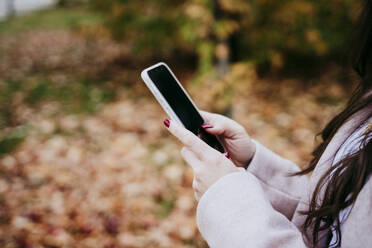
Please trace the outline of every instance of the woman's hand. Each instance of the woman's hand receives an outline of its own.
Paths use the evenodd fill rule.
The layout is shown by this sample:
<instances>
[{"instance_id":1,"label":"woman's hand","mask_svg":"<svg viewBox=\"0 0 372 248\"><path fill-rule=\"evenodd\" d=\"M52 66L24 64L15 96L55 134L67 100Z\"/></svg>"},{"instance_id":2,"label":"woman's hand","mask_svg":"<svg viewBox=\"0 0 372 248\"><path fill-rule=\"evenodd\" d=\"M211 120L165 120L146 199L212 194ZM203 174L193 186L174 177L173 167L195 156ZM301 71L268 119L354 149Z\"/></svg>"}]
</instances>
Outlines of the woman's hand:
<instances>
[{"instance_id":1,"label":"woman's hand","mask_svg":"<svg viewBox=\"0 0 372 248\"><path fill-rule=\"evenodd\" d=\"M230 173L242 171L246 171L243 168L237 167L223 154L212 148L191 132L174 121L165 120L164 123L172 134L178 138L184 145L181 151L181 155L192 168L194 172L193 188L195 192L195 197L198 201L212 184L222 177Z\"/></svg>"},{"instance_id":2,"label":"woman's hand","mask_svg":"<svg viewBox=\"0 0 372 248\"><path fill-rule=\"evenodd\" d=\"M256 148L254 144L245 130L244 127L239 124L233 120L226 117L222 115L209 113L210 112L200 111L201 114L206 123L202 127L209 133L218 136L229 155L236 166L247 168L248 164L254 156Z\"/></svg>"}]
</instances>

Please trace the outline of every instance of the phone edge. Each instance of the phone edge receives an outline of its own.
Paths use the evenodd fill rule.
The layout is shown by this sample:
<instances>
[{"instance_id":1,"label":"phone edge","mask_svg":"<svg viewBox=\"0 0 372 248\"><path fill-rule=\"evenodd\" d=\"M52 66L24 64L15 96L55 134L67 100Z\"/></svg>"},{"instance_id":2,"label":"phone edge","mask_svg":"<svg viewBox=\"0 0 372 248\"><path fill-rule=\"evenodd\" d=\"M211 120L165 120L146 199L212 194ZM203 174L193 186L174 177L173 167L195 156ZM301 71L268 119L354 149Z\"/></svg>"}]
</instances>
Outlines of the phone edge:
<instances>
[{"instance_id":1,"label":"phone edge","mask_svg":"<svg viewBox=\"0 0 372 248\"><path fill-rule=\"evenodd\" d=\"M153 84L152 80L149 77L147 73L147 71L148 71L157 67L161 65L164 65L175 79L178 84L182 90L193 106L198 112L201 118L205 121L203 117L201 116L199 108L196 105L187 92L176 76L170 68L165 62L159 62L145 69L141 72L141 76L143 79L142 75L146 75L146 76L151 82ZM156 87L154 87L157 91L163 98L165 101L166 102L165 98L163 96L160 91L158 91ZM175 112L173 111L172 111L173 113ZM169 104L168 106L170 107Z\"/></svg>"},{"instance_id":2,"label":"phone edge","mask_svg":"<svg viewBox=\"0 0 372 248\"><path fill-rule=\"evenodd\" d=\"M156 99L163 109L168 115L169 116L175 120L184 127L184 125L177 115L170 106L167 101L163 95L154 84L150 77L149 77L147 72L161 65L164 65L175 79L178 84L183 91L186 96L194 107L198 112L204 123L205 121L201 114L199 109L195 104L176 76L167 64L163 62L159 62L145 69L141 72L141 77L144 82ZM217 135L216 137L219 142L226 152L226 148L221 140Z\"/></svg>"},{"instance_id":3,"label":"phone edge","mask_svg":"<svg viewBox=\"0 0 372 248\"><path fill-rule=\"evenodd\" d=\"M157 65L153 66L145 69L141 72L141 77L147 87L158 102L167 115L172 119L176 121L183 126L185 125L181 122L181 121L177 115L170 106L164 97L158 89L159 88L155 87L153 82L150 77L149 77L147 72Z\"/></svg>"}]
</instances>

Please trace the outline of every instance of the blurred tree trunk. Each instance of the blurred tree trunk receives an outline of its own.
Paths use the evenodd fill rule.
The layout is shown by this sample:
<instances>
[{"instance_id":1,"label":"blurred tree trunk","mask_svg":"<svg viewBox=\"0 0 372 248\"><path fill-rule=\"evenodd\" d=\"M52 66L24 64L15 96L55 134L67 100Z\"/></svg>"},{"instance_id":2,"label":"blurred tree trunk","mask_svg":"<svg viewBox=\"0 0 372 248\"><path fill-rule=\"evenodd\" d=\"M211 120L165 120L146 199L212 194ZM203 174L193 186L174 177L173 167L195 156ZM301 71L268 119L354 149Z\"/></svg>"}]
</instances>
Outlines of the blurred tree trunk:
<instances>
[{"instance_id":1,"label":"blurred tree trunk","mask_svg":"<svg viewBox=\"0 0 372 248\"><path fill-rule=\"evenodd\" d=\"M223 77L229 72L230 66L231 48L229 42L231 35L222 35L218 33L215 33L215 49L214 53L215 53L217 72L219 77ZM230 89L228 85L225 85L221 91L216 95L216 99L220 99L218 104L215 105L213 109L217 112L230 117L232 116L232 105L231 98L226 97L226 91L229 91ZM219 0L213 0L213 7L214 7L213 11L215 22L216 24L222 21L226 18L226 14L224 10L220 6Z\"/></svg>"},{"instance_id":2,"label":"blurred tree trunk","mask_svg":"<svg viewBox=\"0 0 372 248\"><path fill-rule=\"evenodd\" d=\"M217 36L216 38L216 42L215 53L217 66L218 74L221 76L225 75L229 70L230 64L231 49L229 43L229 38L231 37L226 37L222 38ZM214 6L214 16L216 23L224 17L224 15L223 11L220 6L218 0L213 0Z\"/></svg>"},{"instance_id":3,"label":"blurred tree trunk","mask_svg":"<svg viewBox=\"0 0 372 248\"><path fill-rule=\"evenodd\" d=\"M89 1L79 0L58 0L57 2L57 6L62 7L71 7L78 6L84 3L88 2Z\"/></svg>"},{"instance_id":4,"label":"blurred tree trunk","mask_svg":"<svg viewBox=\"0 0 372 248\"><path fill-rule=\"evenodd\" d=\"M230 58L231 50L228 41L228 39L219 39L217 42L216 48L215 48L217 63L218 72L220 76L222 76L229 72L230 64Z\"/></svg>"},{"instance_id":5,"label":"blurred tree trunk","mask_svg":"<svg viewBox=\"0 0 372 248\"><path fill-rule=\"evenodd\" d=\"M7 0L6 4L7 16L8 18L12 18L15 14L15 0Z\"/></svg>"}]
</instances>

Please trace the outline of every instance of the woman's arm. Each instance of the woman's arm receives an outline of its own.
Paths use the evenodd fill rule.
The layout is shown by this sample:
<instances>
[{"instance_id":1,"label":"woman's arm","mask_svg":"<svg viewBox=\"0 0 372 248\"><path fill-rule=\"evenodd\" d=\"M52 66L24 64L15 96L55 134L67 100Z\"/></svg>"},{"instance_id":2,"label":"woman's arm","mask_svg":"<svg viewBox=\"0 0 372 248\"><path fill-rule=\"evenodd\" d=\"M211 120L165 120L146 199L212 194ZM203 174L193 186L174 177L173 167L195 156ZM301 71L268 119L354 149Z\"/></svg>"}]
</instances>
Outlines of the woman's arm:
<instances>
[{"instance_id":1,"label":"woman's arm","mask_svg":"<svg viewBox=\"0 0 372 248\"><path fill-rule=\"evenodd\" d=\"M242 168L238 168L228 159L224 155L210 147L189 131L175 122L166 120L165 124L170 132L180 140L185 146L182 150L182 156L193 169L194 173L194 180L193 185L197 199L201 199L197 211L198 226L205 239L209 242L212 247L274 247L281 247L274 244L279 244L283 247L305 247L300 231L296 227L286 216L274 209L263 189L262 185L254 175ZM279 158L278 164L289 165L283 159L266 149L258 150L256 155L253 159L252 163L260 162L267 163L266 169L271 170L275 174L272 169L277 169L281 166L271 168L269 165ZM277 197L279 202L286 203L291 195L276 188L283 180L283 176L273 177L277 183L266 187L277 192L276 196L282 193L284 197ZM265 155L265 159L261 161L261 155ZM278 204L285 209L285 204ZM279 170L277 172L283 175L283 171ZM294 202L298 203L299 199L295 198Z\"/></svg>"},{"instance_id":2,"label":"woman's arm","mask_svg":"<svg viewBox=\"0 0 372 248\"><path fill-rule=\"evenodd\" d=\"M235 165L246 168L249 160L251 161L249 166L248 171L255 175L260 181L270 201L276 210L282 213L289 219L291 219L301 196L307 190L308 180L307 176L295 177L291 177L288 175L299 171L299 168L293 163L277 155L257 142L250 138L243 126L233 120L221 115L200 111L207 124L205 127L207 132L218 136L231 156L231 158Z\"/></svg>"},{"instance_id":3,"label":"woman's arm","mask_svg":"<svg viewBox=\"0 0 372 248\"><path fill-rule=\"evenodd\" d=\"M200 200L197 209L197 221L198 227L202 235L212 248L241 247L269 248L274 247L279 248L290 247L294 247L298 248L307 247L300 232L295 225L284 216L273 208L265 194L258 179L249 172L236 172L227 175L221 178L206 191Z\"/></svg>"},{"instance_id":4,"label":"woman's arm","mask_svg":"<svg viewBox=\"0 0 372 248\"><path fill-rule=\"evenodd\" d=\"M299 167L292 162L281 157L265 147L257 141L253 140L256 145L256 151L254 156L247 169L247 171L253 174L259 181L273 207L289 219L291 219L301 198L307 192L309 180L307 176L291 176L289 175L300 171Z\"/></svg>"}]
</instances>

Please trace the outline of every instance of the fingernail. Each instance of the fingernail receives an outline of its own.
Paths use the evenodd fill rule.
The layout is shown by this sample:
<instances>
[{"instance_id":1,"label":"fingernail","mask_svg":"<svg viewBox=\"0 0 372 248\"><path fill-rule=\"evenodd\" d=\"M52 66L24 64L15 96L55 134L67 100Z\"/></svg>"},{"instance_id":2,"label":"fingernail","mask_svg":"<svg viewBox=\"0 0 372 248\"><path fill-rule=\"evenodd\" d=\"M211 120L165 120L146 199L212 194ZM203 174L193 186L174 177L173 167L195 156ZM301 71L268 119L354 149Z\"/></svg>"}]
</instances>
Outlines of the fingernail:
<instances>
[{"instance_id":1,"label":"fingernail","mask_svg":"<svg viewBox=\"0 0 372 248\"><path fill-rule=\"evenodd\" d=\"M209 124L202 124L201 127L205 129L212 128L213 128L213 126Z\"/></svg>"},{"instance_id":2,"label":"fingernail","mask_svg":"<svg viewBox=\"0 0 372 248\"><path fill-rule=\"evenodd\" d=\"M167 119L166 118L163 122L166 127L169 128L170 124L170 121Z\"/></svg>"},{"instance_id":3,"label":"fingernail","mask_svg":"<svg viewBox=\"0 0 372 248\"><path fill-rule=\"evenodd\" d=\"M226 155L226 158L230 159L230 155L229 152L226 152L225 157Z\"/></svg>"}]
</instances>

